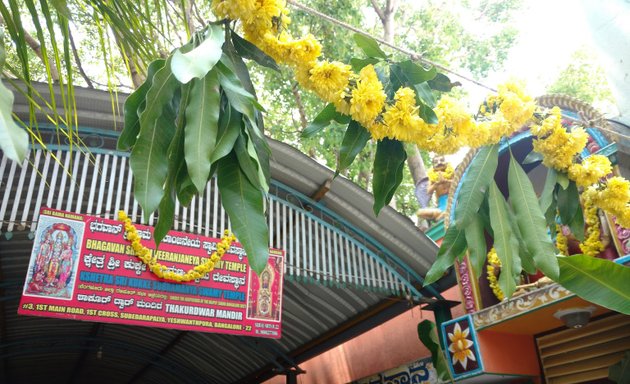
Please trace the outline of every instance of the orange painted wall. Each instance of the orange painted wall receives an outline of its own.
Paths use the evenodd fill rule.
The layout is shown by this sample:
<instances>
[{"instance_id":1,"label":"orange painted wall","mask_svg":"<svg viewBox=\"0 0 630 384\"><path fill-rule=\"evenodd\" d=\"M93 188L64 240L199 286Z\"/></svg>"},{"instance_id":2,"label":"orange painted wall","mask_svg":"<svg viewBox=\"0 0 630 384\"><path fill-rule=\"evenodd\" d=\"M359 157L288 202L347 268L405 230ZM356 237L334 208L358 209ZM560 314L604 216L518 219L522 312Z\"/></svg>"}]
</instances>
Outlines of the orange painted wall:
<instances>
[{"instance_id":1,"label":"orange painted wall","mask_svg":"<svg viewBox=\"0 0 630 384\"><path fill-rule=\"evenodd\" d=\"M369 331L299 365L306 373L298 377L298 382L302 384L329 383L346 383L385 371L422 358L429 357L430 353L419 341L417 335L417 324L424 319L434 320L432 311L421 311L417 305L408 311ZM459 293L459 288L455 286L442 294L447 300L460 300ZM269 384L285 384L285 376L277 376L264 383ZM452 309L453 319L464 314L463 307L458 306Z\"/></svg>"},{"instance_id":2,"label":"orange painted wall","mask_svg":"<svg viewBox=\"0 0 630 384\"><path fill-rule=\"evenodd\" d=\"M522 335L501 333L487 330L477 332L480 352L483 359L484 369L487 372L509 374L529 375L540 376L540 369L537 356L535 341L533 335ZM515 351L519 352L515 356Z\"/></svg>"}]
</instances>

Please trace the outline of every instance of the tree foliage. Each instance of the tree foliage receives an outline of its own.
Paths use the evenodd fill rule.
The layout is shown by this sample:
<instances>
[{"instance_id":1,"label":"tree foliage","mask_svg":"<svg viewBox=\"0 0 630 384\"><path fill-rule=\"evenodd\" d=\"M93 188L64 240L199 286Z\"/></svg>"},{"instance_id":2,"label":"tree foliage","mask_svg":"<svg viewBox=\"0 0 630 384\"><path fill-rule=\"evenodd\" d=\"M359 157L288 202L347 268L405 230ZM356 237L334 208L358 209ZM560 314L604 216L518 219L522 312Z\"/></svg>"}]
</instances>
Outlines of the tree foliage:
<instances>
[{"instance_id":1,"label":"tree foliage","mask_svg":"<svg viewBox=\"0 0 630 384\"><path fill-rule=\"evenodd\" d=\"M585 47L582 47L571 55L569 63L559 74L555 81L547 88L547 92L552 93L559 93L575 97L587 103L614 101L603 69L599 64L593 52Z\"/></svg>"}]
</instances>

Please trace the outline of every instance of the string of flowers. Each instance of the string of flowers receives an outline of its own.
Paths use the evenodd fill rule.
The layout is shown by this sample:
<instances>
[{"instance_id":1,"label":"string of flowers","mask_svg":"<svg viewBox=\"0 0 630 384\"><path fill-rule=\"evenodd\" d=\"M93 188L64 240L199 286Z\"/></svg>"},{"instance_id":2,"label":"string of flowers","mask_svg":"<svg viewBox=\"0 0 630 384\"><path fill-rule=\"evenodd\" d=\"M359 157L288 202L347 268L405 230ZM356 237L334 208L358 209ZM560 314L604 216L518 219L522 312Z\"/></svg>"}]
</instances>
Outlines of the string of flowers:
<instances>
[{"instance_id":1,"label":"string of flowers","mask_svg":"<svg viewBox=\"0 0 630 384\"><path fill-rule=\"evenodd\" d=\"M473 148L493 144L517 131L534 116L537 108L532 97L524 92L521 84L514 82L499 85L497 94L489 96L481 106L475 118L468 113L461 103L447 95L442 96L433 110L438 118L438 124L428 124L419 115L415 91L404 86L397 90L392 100L388 100L383 84L379 80L373 65L367 65L356 74L349 65L336 61L319 60L322 45L310 34L298 39L290 35L286 28L291 21L284 0L212 0L212 8L217 17L241 21L245 38L280 63L284 63L294 70L298 83L305 88L311 90L324 100L334 104L338 112L349 115L367 129L375 141L387 138L415 144L426 150L441 154L452 153L464 146ZM575 161L586 144L587 135L583 128L574 128L569 131L562 127L560 108L554 107L539 124L534 124L531 130L536 137L533 149L543 155L545 165L565 173L580 186L591 191L593 204L616 217L620 225L630 228L630 183L621 177L603 178L610 173L610 163L605 156L593 155L581 162Z\"/></svg>"},{"instance_id":2,"label":"string of flowers","mask_svg":"<svg viewBox=\"0 0 630 384\"><path fill-rule=\"evenodd\" d=\"M558 250L560 254L567 256L569 255L568 244L568 240L562 229L562 227L560 224L556 223L556 247Z\"/></svg>"},{"instance_id":3,"label":"string of flowers","mask_svg":"<svg viewBox=\"0 0 630 384\"><path fill-rule=\"evenodd\" d=\"M463 146L476 147L497 143L503 136L507 136L519 129L532 117L535 107L534 99L523 91L521 85L513 82L498 86L498 94L487 101L481 121L477 122L458 101L446 95L442 96L434 109L438 119L438 124L427 124L418 114L415 91L408 87L402 87L397 90L392 100L388 100L383 85L379 80L373 65L367 65L356 74L349 65L336 61L319 60L322 48L320 43L311 34L299 39L293 38L285 28L290 22L289 13L284 0L213 0L212 8L217 17L241 21L244 33L244 37L278 62L286 64L294 70L298 83L303 87L314 92L324 100L335 105L338 112L349 115L367 129L375 141L387 138L416 144L426 150L441 154L453 153Z\"/></svg>"},{"instance_id":4,"label":"string of flowers","mask_svg":"<svg viewBox=\"0 0 630 384\"><path fill-rule=\"evenodd\" d=\"M434 183L439 181L448 180L452 180L454 173L454 169L450 163L446 163L446 167L443 171L441 170L436 170L432 167L426 172L430 182Z\"/></svg>"},{"instance_id":5,"label":"string of flowers","mask_svg":"<svg viewBox=\"0 0 630 384\"><path fill-rule=\"evenodd\" d=\"M499 301L503 301L505 299L505 295L499 286L497 277L496 270L501 268L502 265L494 247L488 252L487 257L488 264L487 267L487 275L489 286L492 290L493 294L496 296Z\"/></svg>"},{"instance_id":6,"label":"string of flowers","mask_svg":"<svg viewBox=\"0 0 630 384\"><path fill-rule=\"evenodd\" d=\"M224 235L217 245L217 248L207 260L182 274L172 271L166 266L158 262L152 251L141 244L141 240L136 228L124 211L119 211L118 215L118 219L123 222L127 233L127 238L130 242L135 255L148 267L150 271L160 278L177 282L187 282L201 278L214 269L215 264L220 260L236 239L234 235L225 229Z\"/></svg>"},{"instance_id":7,"label":"string of flowers","mask_svg":"<svg viewBox=\"0 0 630 384\"><path fill-rule=\"evenodd\" d=\"M600 222L598 214L598 208L593 203L590 197L590 193L583 194L583 208L585 216L585 224L586 228L585 239L580 245L580 248L584 255L596 256L604 250L604 246L600 239Z\"/></svg>"}]
</instances>

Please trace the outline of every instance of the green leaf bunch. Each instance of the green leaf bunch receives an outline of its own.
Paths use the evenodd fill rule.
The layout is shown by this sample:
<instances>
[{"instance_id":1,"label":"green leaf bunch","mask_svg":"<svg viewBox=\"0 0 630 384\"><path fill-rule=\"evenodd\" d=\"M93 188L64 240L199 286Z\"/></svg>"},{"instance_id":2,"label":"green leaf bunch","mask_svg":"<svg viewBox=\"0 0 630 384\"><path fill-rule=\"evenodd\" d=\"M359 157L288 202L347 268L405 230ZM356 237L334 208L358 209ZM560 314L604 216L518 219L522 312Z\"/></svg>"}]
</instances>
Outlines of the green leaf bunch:
<instances>
[{"instance_id":1,"label":"green leaf bunch","mask_svg":"<svg viewBox=\"0 0 630 384\"><path fill-rule=\"evenodd\" d=\"M498 164L498 144L481 148L471 162L466 172L465 181L462 185L455 203L454 220L448 229L435 262L427 274L425 280L425 285L435 282L452 266L456 258L462 256L467 248L474 275L480 276L487 257L489 245L486 239L491 238L502 265L498 283L507 298L516 290L522 270L532 274L539 270L556 281L559 275L559 269L555 254L555 249L547 230L546 220L531 182L518 161L510 154L508 173L508 191L510 198L509 204L505 199L504 192L500 191L494 180Z\"/></svg>"},{"instance_id":2,"label":"green leaf bunch","mask_svg":"<svg viewBox=\"0 0 630 384\"><path fill-rule=\"evenodd\" d=\"M240 57L244 55L272 66L273 60L238 36L225 25L211 24L194 35L190 42L174 51L165 59L155 60L149 65L147 79L124 103L125 125L118 142L118 150L131 150L130 165L134 175L134 195L145 212L145 217L157 210L158 218L154 237L158 245L171 227L174 218L175 200L187 206L194 195L203 193L209 179L216 175L222 203L231 220L233 230L246 251L250 265L257 273L263 270L268 258L268 231L264 210L264 199L269 187L269 165L270 149L263 135L263 109L256 100L247 68Z\"/></svg>"}]
</instances>

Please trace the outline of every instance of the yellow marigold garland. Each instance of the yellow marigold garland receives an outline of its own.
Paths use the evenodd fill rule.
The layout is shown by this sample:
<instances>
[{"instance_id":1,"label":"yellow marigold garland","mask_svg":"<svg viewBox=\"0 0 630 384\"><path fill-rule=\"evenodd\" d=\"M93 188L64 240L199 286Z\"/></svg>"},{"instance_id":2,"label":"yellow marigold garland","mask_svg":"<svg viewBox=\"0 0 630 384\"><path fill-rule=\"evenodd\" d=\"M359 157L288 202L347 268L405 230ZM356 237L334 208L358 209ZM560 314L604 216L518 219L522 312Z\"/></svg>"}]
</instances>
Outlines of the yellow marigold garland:
<instances>
[{"instance_id":1,"label":"yellow marigold garland","mask_svg":"<svg viewBox=\"0 0 630 384\"><path fill-rule=\"evenodd\" d=\"M560 253L561 254L567 256L569 255L568 245L568 241L567 237L563 234L562 228L560 224L556 224L556 247Z\"/></svg>"},{"instance_id":2,"label":"yellow marigold garland","mask_svg":"<svg viewBox=\"0 0 630 384\"><path fill-rule=\"evenodd\" d=\"M498 256L494 247L488 252L487 257L488 264L487 267L487 276L490 288L491 288L494 295L501 301L505 300L505 295L499 286L497 276L495 272L497 268L501 269L501 262Z\"/></svg>"},{"instance_id":3,"label":"yellow marigold garland","mask_svg":"<svg viewBox=\"0 0 630 384\"><path fill-rule=\"evenodd\" d=\"M127 238L130 242L135 254L149 269L153 273L160 278L178 282L187 282L201 278L206 274L213 270L215 265L222 257L236 239L227 229L216 248L216 250L207 261L194 267L183 274L176 273L170 270L164 265L159 263L152 254L151 250L141 244L141 240L136 228L124 211L119 211L118 215L118 219L123 222L127 233Z\"/></svg>"},{"instance_id":4,"label":"yellow marigold garland","mask_svg":"<svg viewBox=\"0 0 630 384\"><path fill-rule=\"evenodd\" d=\"M416 103L414 90L402 87L388 103L383 84L378 80L373 65L366 65L357 75L348 65L335 61L320 61L321 45L311 34L296 40L285 29L290 22L289 13L284 0L212 0L212 8L217 17L241 21L245 38L277 61L293 68L298 82L301 86L314 92L324 100L334 104L339 112L350 116L368 129L375 140L381 140L386 137L416 144L425 149L440 154L453 153L463 146L477 147L498 142L502 136L511 134L532 117L535 106L533 99L522 90L521 84L512 82L501 85L496 96L492 96L491 105L492 113L483 114L485 118L480 127L459 102L445 95L438 101L435 111L438 117L438 124L427 124L418 115L419 107Z\"/></svg>"},{"instance_id":5,"label":"yellow marigold garland","mask_svg":"<svg viewBox=\"0 0 630 384\"><path fill-rule=\"evenodd\" d=\"M414 91L408 88L399 88L393 100L388 101L382 83L378 80L373 65L365 66L358 75L348 65L335 61L320 61L321 45L311 34L296 40L285 29L290 22L289 13L284 0L212 0L212 8L217 17L241 21L244 32L244 37L276 60L293 68L298 82L305 88L313 91L326 101L334 104L339 112L350 116L369 130L373 139L380 140L387 138L413 143L426 150L440 154L453 153L463 146L476 147L497 143L503 137L509 136L518 130L534 116L536 106L533 98L525 93L521 83L511 82L500 85L496 95L489 96L479 110L477 122L459 102L446 95L442 96L434 110L438 118L438 124L428 124L419 117ZM534 150L542 154L544 164L561 172L568 173L570 178L585 188L593 188L593 184L608 168L607 158L599 157L578 164L575 160L586 145L587 135L583 128L576 127L569 132L562 125L561 110L555 106L541 123L532 125L531 131L535 135ZM616 216L618 224L630 228L630 197L624 200L622 195L630 195L627 187L616 181L607 180L596 185L598 195L593 201L596 206ZM611 203L603 200L613 194L616 198Z\"/></svg>"},{"instance_id":6,"label":"yellow marigold garland","mask_svg":"<svg viewBox=\"0 0 630 384\"><path fill-rule=\"evenodd\" d=\"M600 222L598 214L598 208L593 203L590 193L583 193L583 208L585 219L586 231L585 236L585 240L580 244L580 248L584 255L596 256L605 249L600 238Z\"/></svg>"}]
</instances>

